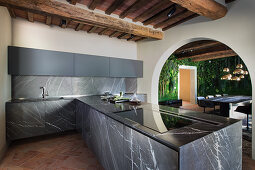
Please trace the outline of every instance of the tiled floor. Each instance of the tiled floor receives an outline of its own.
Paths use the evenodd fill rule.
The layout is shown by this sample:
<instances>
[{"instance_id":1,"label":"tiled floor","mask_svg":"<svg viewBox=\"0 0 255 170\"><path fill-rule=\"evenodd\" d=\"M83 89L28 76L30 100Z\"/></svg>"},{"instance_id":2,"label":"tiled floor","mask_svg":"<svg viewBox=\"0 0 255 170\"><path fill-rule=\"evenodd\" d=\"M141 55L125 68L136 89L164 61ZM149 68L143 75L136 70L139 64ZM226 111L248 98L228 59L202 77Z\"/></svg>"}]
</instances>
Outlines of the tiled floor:
<instances>
[{"instance_id":1,"label":"tiled floor","mask_svg":"<svg viewBox=\"0 0 255 170\"><path fill-rule=\"evenodd\" d=\"M48 137L44 139L30 139L17 142L11 145L5 157L0 165L0 169L3 170L8 169L13 170L27 170L34 169L38 170L42 169L44 170L48 169L71 170L75 169L94 170L98 170L103 169L97 160L92 152L91 152L83 141L80 134L74 133L55 137Z\"/></svg>"}]
</instances>

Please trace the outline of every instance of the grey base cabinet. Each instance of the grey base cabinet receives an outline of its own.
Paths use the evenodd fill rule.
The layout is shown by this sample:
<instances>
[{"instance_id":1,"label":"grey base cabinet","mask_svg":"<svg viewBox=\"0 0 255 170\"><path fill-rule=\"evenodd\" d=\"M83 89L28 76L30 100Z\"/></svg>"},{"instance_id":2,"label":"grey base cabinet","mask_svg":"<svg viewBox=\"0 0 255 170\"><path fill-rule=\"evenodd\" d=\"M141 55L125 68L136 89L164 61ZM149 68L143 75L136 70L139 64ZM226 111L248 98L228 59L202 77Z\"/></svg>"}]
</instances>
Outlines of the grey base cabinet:
<instances>
[{"instance_id":1,"label":"grey base cabinet","mask_svg":"<svg viewBox=\"0 0 255 170\"><path fill-rule=\"evenodd\" d=\"M6 106L6 125L7 139L9 140L13 140L43 135L45 134L45 103L43 102L30 102L28 103L7 103Z\"/></svg>"},{"instance_id":2,"label":"grey base cabinet","mask_svg":"<svg viewBox=\"0 0 255 170\"><path fill-rule=\"evenodd\" d=\"M81 102L77 101L76 106L78 111L76 115L81 116L76 119L82 119L82 135L88 146L95 154L102 166L107 170L119 170L142 169L161 169L174 170L178 169L178 152L175 151L165 146L142 134L110 118L99 112L87 105Z\"/></svg>"},{"instance_id":3,"label":"grey base cabinet","mask_svg":"<svg viewBox=\"0 0 255 170\"><path fill-rule=\"evenodd\" d=\"M7 138L9 141L26 138L38 136L55 133L62 132L70 130L75 130L75 105L73 100L60 100L56 101L43 101L35 102L13 103L6 103L6 126Z\"/></svg>"}]
</instances>

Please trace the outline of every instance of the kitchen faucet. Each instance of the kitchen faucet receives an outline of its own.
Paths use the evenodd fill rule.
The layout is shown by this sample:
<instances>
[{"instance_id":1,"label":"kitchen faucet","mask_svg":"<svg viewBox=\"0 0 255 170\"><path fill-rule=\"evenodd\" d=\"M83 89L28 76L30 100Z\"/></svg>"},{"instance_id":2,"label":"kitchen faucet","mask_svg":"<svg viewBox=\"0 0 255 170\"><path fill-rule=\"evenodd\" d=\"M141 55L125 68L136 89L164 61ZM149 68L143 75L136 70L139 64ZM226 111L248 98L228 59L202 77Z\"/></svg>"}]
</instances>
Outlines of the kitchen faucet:
<instances>
[{"instance_id":1,"label":"kitchen faucet","mask_svg":"<svg viewBox=\"0 0 255 170\"><path fill-rule=\"evenodd\" d=\"M43 100L46 96L50 96L48 94L48 91L46 91L46 87L40 87L41 90L42 88L42 96Z\"/></svg>"}]
</instances>

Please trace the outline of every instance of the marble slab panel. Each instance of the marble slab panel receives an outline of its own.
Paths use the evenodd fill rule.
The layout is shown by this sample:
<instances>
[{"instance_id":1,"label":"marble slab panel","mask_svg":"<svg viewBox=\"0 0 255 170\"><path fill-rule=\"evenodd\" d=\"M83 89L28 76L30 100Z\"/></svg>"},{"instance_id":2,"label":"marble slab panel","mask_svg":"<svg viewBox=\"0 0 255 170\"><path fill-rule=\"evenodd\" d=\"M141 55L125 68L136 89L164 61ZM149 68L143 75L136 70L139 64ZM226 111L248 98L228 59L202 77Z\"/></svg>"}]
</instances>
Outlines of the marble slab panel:
<instances>
[{"instance_id":1,"label":"marble slab panel","mask_svg":"<svg viewBox=\"0 0 255 170\"><path fill-rule=\"evenodd\" d=\"M189 169L190 170L216 170L221 169L242 170L242 136L241 121L238 122L218 131L215 132L188 144L181 147L180 152L180 169L183 170Z\"/></svg>"},{"instance_id":2,"label":"marble slab panel","mask_svg":"<svg viewBox=\"0 0 255 170\"><path fill-rule=\"evenodd\" d=\"M30 102L28 103L7 103L6 106L6 120L7 138L8 140L12 140L26 138L36 136L44 135L45 133L45 106L44 102Z\"/></svg>"}]
</instances>

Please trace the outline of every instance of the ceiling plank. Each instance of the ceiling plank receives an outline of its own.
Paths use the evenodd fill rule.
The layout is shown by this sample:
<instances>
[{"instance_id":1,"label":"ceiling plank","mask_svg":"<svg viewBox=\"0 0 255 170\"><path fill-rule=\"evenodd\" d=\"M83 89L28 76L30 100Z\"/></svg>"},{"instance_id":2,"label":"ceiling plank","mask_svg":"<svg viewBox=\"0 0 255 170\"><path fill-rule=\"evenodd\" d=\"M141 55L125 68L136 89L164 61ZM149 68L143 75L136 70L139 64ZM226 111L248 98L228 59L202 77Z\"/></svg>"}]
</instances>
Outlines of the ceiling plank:
<instances>
[{"instance_id":1,"label":"ceiling plank","mask_svg":"<svg viewBox=\"0 0 255 170\"><path fill-rule=\"evenodd\" d=\"M144 6L148 3L148 0L136 0L135 3L134 3L125 10L118 16L123 19L124 18L128 15L128 14L133 13L138 10Z\"/></svg>"},{"instance_id":2,"label":"ceiling plank","mask_svg":"<svg viewBox=\"0 0 255 170\"><path fill-rule=\"evenodd\" d=\"M29 23L30 22L34 22L34 14L28 11L27 14Z\"/></svg>"},{"instance_id":3,"label":"ceiling plank","mask_svg":"<svg viewBox=\"0 0 255 170\"><path fill-rule=\"evenodd\" d=\"M51 16L47 16L46 19L46 23L47 25L51 25L52 23L52 17Z\"/></svg>"},{"instance_id":4,"label":"ceiling plank","mask_svg":"<svg viewBox=\"0 0 255 170\"><path fill-rule=\"evenodd\" d=\"M165 31L171 28L183 23L196 17L199 16L199 15L195 13L196 14L193 14L179 21L178 21L175 23L171 25L169 25L163 28L162 30Z\"/></svg>"},{"instance_id":5,"label":"ceiling plank","mask_svg":"<svg viewBox=\"0 0 255 170\"><path fill-rule=\"evenodd\" d=\"M211 60L216 59L230 57L237 56L237 54L232 50L223 50L225 51L220 51L208 53L195 56L192 56L192 61L196 62L201 61Z\"/></svg>"},{"instance_id":6,"label":"ceiling plank","mask_svg":"<svg viewBox=\"0 0 255 170\"><path fill-rule=\"evenodd\" d=\"M223 5L219 3L214 0L170 0L170 1L180 5L181 6L188 9L189 10L200 15L214 20L219 19L225 16L227 12L227 8Z\"/></svg>"},{"instance_id":7,"label":"ceiling plank","mask_svg":"<svg viewBox=\"0 0 255 170\"><path fill-rule=\"evenodd\" d=\"M13 9L14 8L7 7L8 10L10 15L12 18L16 18L16 15Z\"/></svg>"},{"instance_id":8,"label":"ceiling plank","mask_svg":"<svg viewBox=\"0 0 255 170\"><path fill-rule=\"evenodd\" d=\"M100 4L102 0L92 0L88 7L89 9L93 10Z\"/></svg>"},{"instance_id":9,"label":"ceiling plank","mask_svg":"<svg viewBox=\"0 0 255 170\"><path fill-rule=\"evenodd\" d=\"M105 12L106 14L110 15L111 14L117 9L121 6L123 5L125 0L115 0L111 5Z\"/></svg>"},{"instance_id":10,"label":"ceiling plank","mask_svg":"<svg viewBox=\"0 0 255 170\"><path fill-rule=\"evenodd\" d=\"M78 22L77 28L76 26L75 31L78 31L83 29L84 25L85 24L79 23Z\"/></svg>"},{"instance_id":11,"label":"ceiling plank","mask_svg":"<svg viewBox=\"0 0 255 170\"><path fill-rule=\"evenodd\" d=\"M142 22L147 19L151 17L156 14L162 10L163 10L168 7L172 5L174 3L170 2L166 1L168 0L161 0L161 1L157 3L147 10L140 15L133 19L134 22L140 21Z\"/></svg>"},{"instance_id":12,"label":"ceiling plank","mask_svg":"<svg viewBox=\"0 0 255 170\"><path fill-rule=\"evenodd\" d=\"M106 27L116 31L123 32L136 35L138 36L151 38L156 39L163 39L164 32L160 31L147 27L135 24L112 17L101 14L96 13L74 6L67 4L54 0L36 0L38 1L32 0L0 0L0 5L4 6L8 6L25 10L30 10L36 13L41 13L45 15L51 15L72 20L73 22L87 24L105 28Z\"/></svg>"}]
</instances>

